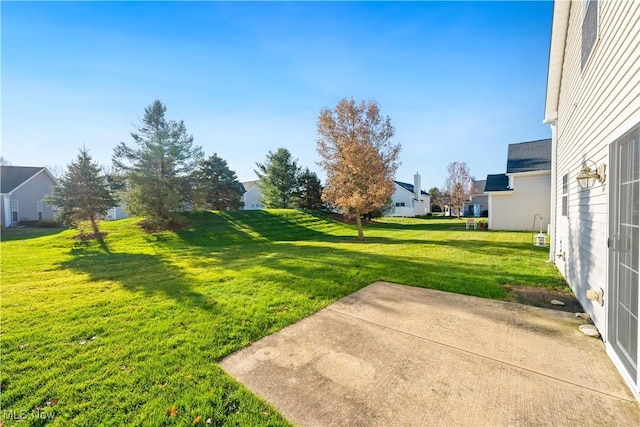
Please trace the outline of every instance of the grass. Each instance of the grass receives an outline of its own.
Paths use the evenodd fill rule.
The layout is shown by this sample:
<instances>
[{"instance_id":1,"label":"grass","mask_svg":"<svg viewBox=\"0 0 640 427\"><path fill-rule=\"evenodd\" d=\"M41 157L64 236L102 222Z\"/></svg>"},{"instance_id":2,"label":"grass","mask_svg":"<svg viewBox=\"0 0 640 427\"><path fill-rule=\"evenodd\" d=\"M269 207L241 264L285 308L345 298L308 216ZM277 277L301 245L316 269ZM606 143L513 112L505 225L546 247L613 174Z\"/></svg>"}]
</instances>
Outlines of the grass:
<instances>
[{"instance_id":1,"label":"grass","mask_svg":"<svg viewBox=\"0 0 640 427\"><path fill-rule=\"evenodd\" d=\"M531 233L465 231L463 221L444 219L390 219L365 227L366 241L357 241L355 227L331 220L322 212L276 211L203 212L189 215L192 227L176 232L165 232L151 235L140 232L135 219L101 223L108 235L103 241L81 242L73 240L74 230L20 230L2 233L1 406L0 418L10 423L13 415L27 410L27 424L81 425L288 425L279 413L223 372L217 363L224 356L278 330L375 281L382 280L495 299L507 298L503 284L555 287L565 284L554 267L545 264L547 250L536 247L529 265ZM40 419L35 416L34 408L41 408Z\"/></svg>"}]
</instances>

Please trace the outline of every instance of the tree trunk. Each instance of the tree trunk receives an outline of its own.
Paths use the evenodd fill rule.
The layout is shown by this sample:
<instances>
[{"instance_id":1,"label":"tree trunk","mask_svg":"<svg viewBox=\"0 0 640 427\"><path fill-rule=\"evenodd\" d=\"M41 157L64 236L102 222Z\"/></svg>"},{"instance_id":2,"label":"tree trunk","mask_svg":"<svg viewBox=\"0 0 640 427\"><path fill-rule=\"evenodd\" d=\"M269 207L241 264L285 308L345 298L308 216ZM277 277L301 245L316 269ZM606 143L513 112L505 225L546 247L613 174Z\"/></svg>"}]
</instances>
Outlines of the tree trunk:
<instances>
[{"instance_id":1,"label":"tree trunk","mask_svg":"<svg viewBox=\"0 0 640 427\"><path fill-rule=\"evenodd\" d=\"M356 220L358 232L358 239L362 240L363 239L364 239L362 224L361 216L360 213L357 213L356 216Z\"/></svg>"},{"instance_id":2,"label":"tree trunk","mask_svg":"<svg viewBox=\"0 0 640 427\"><path fill-rule=\"evenodd\" d=\"M97 224L96 219L94 215L91 215L90 222L91 220L91 224L94 234L95 238L99 237L99 230Z\"/></svg>"}]
</instances>

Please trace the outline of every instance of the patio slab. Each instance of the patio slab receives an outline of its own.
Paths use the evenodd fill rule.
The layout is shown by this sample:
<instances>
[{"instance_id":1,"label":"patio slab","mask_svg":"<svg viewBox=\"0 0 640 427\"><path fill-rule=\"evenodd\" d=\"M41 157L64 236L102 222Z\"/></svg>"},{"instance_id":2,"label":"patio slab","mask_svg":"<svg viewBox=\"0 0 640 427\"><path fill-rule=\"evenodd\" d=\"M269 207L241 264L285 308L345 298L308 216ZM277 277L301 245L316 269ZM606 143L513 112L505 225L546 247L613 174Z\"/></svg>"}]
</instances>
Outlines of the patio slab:
<instances>
[{"instance_id":1,"label":"patio slab","mask_svg":"<svg viewBox=\"0 0 640 427\"><path fill-rule=\"evenodd\" d=\"M272 404L290 421L300 426L491 425L640 425L640 407L606 355L602 341L584 336L577 327L585 321L570 313L382 282L377 282L340 300L324 309L223 359L220 366L251 390Z\"/></svg>"}]
</instances>

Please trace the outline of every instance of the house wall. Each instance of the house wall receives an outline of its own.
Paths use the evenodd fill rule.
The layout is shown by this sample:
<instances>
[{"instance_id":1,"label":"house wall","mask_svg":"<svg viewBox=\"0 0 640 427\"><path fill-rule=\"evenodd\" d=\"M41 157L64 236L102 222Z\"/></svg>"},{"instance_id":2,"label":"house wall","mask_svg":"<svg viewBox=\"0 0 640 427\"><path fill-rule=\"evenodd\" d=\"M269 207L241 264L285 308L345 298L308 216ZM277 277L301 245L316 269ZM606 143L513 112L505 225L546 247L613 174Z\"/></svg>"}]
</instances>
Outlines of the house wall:
<instances>
[{"instance_id":1,"label":"house wall","mask_svg":"<svg viewBox=\"0 0 640 427\"><path fill-rule=\"evenodd\" d=\"M481 213L486 210L488 210L488 196L486 195L475 195L471 197L471 204L479 204Z\"/></svg>"},{"instance_id":2,"label":"house wall","mask_svg":"<svg viewBox=\"0 0 640 427\"><path fill-rule=\"evenodd\" d=\"M584 2L571 2L555 134L556 175L552 178L556 189L556 214L554 256L557 266L567 280L583 307L590 315L606 341L606 316L604 307L586 297L587 289L603 289L607 296L607 232L608 192L607 181L604 185L596 184L593 189L581 190L575 179L584 159L610 165L609 144L640 122L640 14L640 1L604 1L600 0L599 5L598 39L584 68L581 71L581 31ZM568 216L562 216L562 178L568 172Z\"/></svg>"},{"instance_id":3,"label":"house wall","mask_svg":"<svg viewBox=\"0 0 640 427\"><path fill-rule=\"evenodd\" d=\"M546 232L550 221L550 196L551 176L549 172L542 174L513 174L513 191L491 193L491 197L489 213L489 227L494 230L508 230L531 231L534 226L534 216L539 213L542 217L542 230ZM540 230L540 222L536 218L535 225L535 230Z\"/></svg>"},{"instance_id":4,"label":"house wall","mask_svg":"<svg viewBox=\"0 0 640 427\"><path fill-rule=\"evenodd\" d=\"M396 183L394 183L395 187L395 190L391 197L392 205L392 210L387 214L388 216L407 217L412 217L418 215L425 215L431 212L430 205L430 196L423 194L421 196L422 202L417 203L414 199L414 193L410 192ZM404 204L404 206L397 206L397 204Z\"/></svg>"},{"instance_id":5,"label":"house wall","mask_svg":"<svg viewBox=\"0 0 640 427\"><path fill-rule=\"evenodd\" d=\"M252 187L249 191L245 192L242 199L244 203L243 210L250 210L265 209L261 202L262 195L259 189L259 185L255 185L257 186Z\"/></svg>"},{"instance_id":6,"label":"house wall","mask_svg":"<svg viewBox=\"0 0 640 427\"><path fill-rule=\"evenodd\" d=\"M37 201L43 201L43 212L42 219L53 219L53 213L52 206L47 205L43 200L45 196L51 194L52 188L55 184L46 173L40 172L22 186L12 192L9 198L12 200L18 200L18 217L19 221L28 220L33 221L39 219L37 205Z\"/></svg>"}]
</instances>

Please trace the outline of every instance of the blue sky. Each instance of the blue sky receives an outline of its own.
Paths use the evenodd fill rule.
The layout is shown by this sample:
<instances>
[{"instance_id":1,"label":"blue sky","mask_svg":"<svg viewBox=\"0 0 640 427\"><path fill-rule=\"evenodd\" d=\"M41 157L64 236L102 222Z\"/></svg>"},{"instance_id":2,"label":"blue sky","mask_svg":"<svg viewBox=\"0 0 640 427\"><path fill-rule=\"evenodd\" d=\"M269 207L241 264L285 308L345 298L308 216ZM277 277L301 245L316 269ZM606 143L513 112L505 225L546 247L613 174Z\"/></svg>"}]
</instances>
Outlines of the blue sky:
<instances>
[{"instance_id":1,"label":"blue sky","mask_svg":"<svg viewBox=\"0 0 640 427\"><path fill-rule=\"evenodd\" d=\"M394 140L403 146L397 180L412 182L415 171L421 172L424 189L444 184L447 163L464 160L478 180L506 169L507 144L550 137L549 127L542 124L552 9L552 2L464 2L330 3L108 2L14 3L2 1L2 157L17 165L65 166L84 144L98 162L109 166L114 147L121 141L129 143L146 107L158 98L167 106L167 118L185 121L186 127L207 155L215 153L224 158L243 181L254 179L255 162L263 162L268 151L286 146L302 165L321 173L316 163L317 116L322 107L333 107L341 98L376 99L397 130Z\"/></svg>"}]
</instances>

